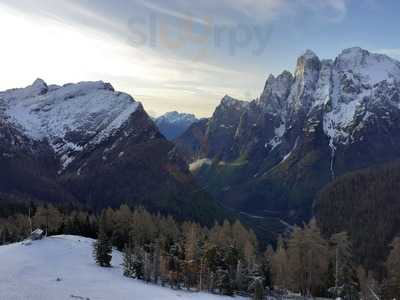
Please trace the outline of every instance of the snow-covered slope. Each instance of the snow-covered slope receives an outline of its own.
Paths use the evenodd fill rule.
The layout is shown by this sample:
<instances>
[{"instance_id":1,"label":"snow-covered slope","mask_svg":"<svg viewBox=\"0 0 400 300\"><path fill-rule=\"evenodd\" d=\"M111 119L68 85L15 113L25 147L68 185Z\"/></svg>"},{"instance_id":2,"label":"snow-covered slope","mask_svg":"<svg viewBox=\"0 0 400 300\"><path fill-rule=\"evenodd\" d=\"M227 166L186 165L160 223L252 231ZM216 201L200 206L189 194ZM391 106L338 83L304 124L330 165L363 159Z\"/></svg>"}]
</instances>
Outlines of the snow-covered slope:
<instances>
[{"instance_id":1,"label":"snow-covered slope","mask_svg":"<svg viewBox=\"0 0 400 300\"><path fill-rule=\"evenodd\" d=\"M37 79L30 87L0 92L0 115L29 137L36 141L47 140L51 146L60 158L64 168L73 161L75 153L90 145L98 143L109 136L122 125L137 108L139 104L132 99L129 95L115 91L111 85L103 82L83 82L75 84L67 84L61 87L53 85L49 87L42 79Z\"/></svg>"},{"instance_id":2,"label":"snow-covered slope","mask_svg":"<svg viewBox=\"0 0 400 300\"><path fill-rule=\"evenodd\" d=\"M129 300L133 299L144 300L166 300L185 299L204 300L233 299L202 293L190 293L183 291L176 291L123 277L121 267L121 253L114 250L112 264L113 268L100 268L94 262L92 256L92 246L93 240L76 236L55 236L26 245L19 243L0 247L0 300L69 300L73 299L108 300Z\"/></svg>"}]
</instances>

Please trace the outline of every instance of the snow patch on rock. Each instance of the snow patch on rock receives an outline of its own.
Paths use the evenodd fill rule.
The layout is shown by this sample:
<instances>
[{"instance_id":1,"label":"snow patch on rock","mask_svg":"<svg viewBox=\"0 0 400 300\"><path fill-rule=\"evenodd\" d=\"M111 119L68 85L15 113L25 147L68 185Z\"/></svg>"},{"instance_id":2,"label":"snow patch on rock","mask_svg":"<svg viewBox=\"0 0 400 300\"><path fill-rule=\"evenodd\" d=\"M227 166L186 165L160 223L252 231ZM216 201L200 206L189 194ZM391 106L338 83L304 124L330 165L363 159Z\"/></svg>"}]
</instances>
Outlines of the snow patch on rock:
<instances>
[{"instance_id":1,"label":"snow patch on rock","mask_svg":"<svg viewBox=\"0 0 400 300\"><path fill-rule=\"evenodd\" d=\"M272 150L275 149L277 146L281 144L282 140L282 138L286 130L286 124L284 123L280 123L282 124L278 127L274 129L274 136L270 141L266 143L265 147L268 148L268 147L272 147L271 151Z\"/></svg>"}]
</instances>

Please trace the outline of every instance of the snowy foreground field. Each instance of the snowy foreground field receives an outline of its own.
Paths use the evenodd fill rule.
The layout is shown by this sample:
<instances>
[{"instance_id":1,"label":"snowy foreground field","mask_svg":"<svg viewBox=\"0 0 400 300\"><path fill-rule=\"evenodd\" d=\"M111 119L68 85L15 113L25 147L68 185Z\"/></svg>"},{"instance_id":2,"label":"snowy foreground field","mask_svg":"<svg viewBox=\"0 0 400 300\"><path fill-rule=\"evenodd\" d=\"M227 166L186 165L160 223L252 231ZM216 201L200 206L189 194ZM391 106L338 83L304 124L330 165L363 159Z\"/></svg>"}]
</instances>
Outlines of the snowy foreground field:
<instances>
[{"instance_id":1,"label":"snowy foreground field","mask_svg":"<svg viewBox=\"0 0 400 300\"><path fill-rule=\"evenodd\" d=\"M62 300L66 299L73 300L110 300L172 300L179 299L202 300L225 300L231 298L201 293L191 293L183 291L177 291L148 284L123 277L120 265L122 261L121 253L114 251L112 260L113 268L99 268L92 259L92 244L93 240L81 237L64 235L51 237L41 241L36 241L28 245L20 243L4 246L0 246L0 300ZM234 298L239 300L244 298Z\"/></svg>"}]
</instances>

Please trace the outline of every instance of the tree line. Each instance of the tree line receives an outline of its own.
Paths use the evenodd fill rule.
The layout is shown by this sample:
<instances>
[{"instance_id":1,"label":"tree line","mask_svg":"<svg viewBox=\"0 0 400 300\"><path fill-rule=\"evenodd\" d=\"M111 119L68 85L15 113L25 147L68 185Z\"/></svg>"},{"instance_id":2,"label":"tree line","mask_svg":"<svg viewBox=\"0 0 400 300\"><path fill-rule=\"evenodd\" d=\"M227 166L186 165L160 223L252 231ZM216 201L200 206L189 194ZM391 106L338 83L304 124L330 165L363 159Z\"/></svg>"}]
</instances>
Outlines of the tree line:
<instances>
[{"instance_id":1,"label":"tree line","mask_svg":"<svg viewBox=\"0 0 400 300\"><path fill-rule=\"evenodd\" d=\"M221 224L216 223L212 228L201 227L198 223L188 222L178 223L171 217L151 214L141 207L132 211L126 206L122 206L119 210L105 210L99 220L99 238L94 247L94 256L99 265L110 266L112 245L123 251L123 274L128 277L158 284L176 289L185 288L189 290L204 291L229 295L240 294L253 295L253 299L264 299L266 294L283 293L290 291L306 296L339 297L345 299L392 299L400 294L400 239L395 240L385 264L386 276L380 279L372 272L357 263L350 236L344 231L324 238L315 219L301 227L295 226L288 235L279 239L274 248L271 244L266 250L260 249L258 240L253 231L248 229L238 221L231 222L226 220Z\"/></svg>"},{"instance_id":2,"label":"tree line","mask_svg":"<svg viewBox=\"0 0 400 300\"><path fill-rule=\"evenodd\" d=\"M130 278L151 282L176 289L184 288L194 291L205 291L227 295L241 294L250 295L255 299L263 299L267 293L282 293L289 291L308 296L340 297L344 299L389 299L400 298L400 237L391 242L390 251L383 265L385 271L383 276L363 268L355 254L351 236L344 232L323 236L315 220L301 227L295 227L285 236L279 238L276 244L262 249L253 231L245 227L238 221L227 220L209 228L193 222L178 222L173 217L150 213L143 208L132 209L124 204L118 209L106 209L99 215L74 208L58 207L49 204L36 206L32 204L14 211L10 216L0 215L0 244L22 241L28 237L32 229L41 228L48 234L71 234L97 238L93 250L94 257L99 265L106 267L111 265L112 249L114 247L123 252L123 275Z\"/></svg>"},{"instance_id":3,"label":"tree line","mask_svg":"<svg viewBox=\"0 0 400 300\"><path fill-rule=\"evenodd\" d=\"M30 235L31 231L37 228L43 229L46 235L63 234L70 234L93 238L97 238L97 229L98 218L95 214L75 207L67 207L63 206L57 207L51 204L35 205L34 203L14 205L12 208L6 207L7 214L0 215L0 245L22 241Z\"/></svg>"},{"instance_id":4,"label":"tree line","mask_svg":"<svg viewBox=\"0 0 400 300\"><path fill-rule=\"evenodd\" d=\"M377 300L382 299L397 299L400 295L400 238L396 238L391 245L390 253L384 265L385 271L385 276L381 277L358 263L359 259L355 256L351 238L346 231L333 234L327 238L322 235L316 221L312 220L309 224L299 227L294 227L287 239L279 238L275 252L270 246L264 254L272 276L272 286L277 289L294 291L304 296L314 297L319 296L352 300L357 299Z\"/></svg>"},{"instance_id":5,"label":"tree line","mask_svg":"<svg viewBox=\"0 0 400 300\"><path fill-rule=\"evenodd\" d=\"M123 251L123 272L124 276L158 284L176 289L183 288L194 291L205 291L227 295L233 295L237 293L253 294L256 299L264 299L264 278L262 266L258 256L258 241L253 231L246 228L238 221L232 222L226 221L221 224L215 224L211 229L192 222L179 223L172 217L151 214L141 207L132 211L128 206L123 205L119 210L108 209L103 212L99 220L99 237L94 246L94 256L98 264L102 266L110 266L111 262L112 245Z\"/></svg>"}]
</instances>

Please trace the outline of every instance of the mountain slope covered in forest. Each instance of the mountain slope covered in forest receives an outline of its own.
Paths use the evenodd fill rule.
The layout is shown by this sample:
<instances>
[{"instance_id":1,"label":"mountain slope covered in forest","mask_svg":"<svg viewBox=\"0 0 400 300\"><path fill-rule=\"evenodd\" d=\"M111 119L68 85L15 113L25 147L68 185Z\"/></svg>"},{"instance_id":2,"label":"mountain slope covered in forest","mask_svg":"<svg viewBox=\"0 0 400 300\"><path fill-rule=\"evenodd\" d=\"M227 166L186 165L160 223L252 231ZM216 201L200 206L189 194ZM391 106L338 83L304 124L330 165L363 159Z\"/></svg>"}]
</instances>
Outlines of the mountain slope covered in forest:
<instances>
[{"instance_id":1,"label":"mountain slope covered in forest","mask_svg":"<svg viewBox=\"0 0 400 300\"><path fill-rule=\"evenodd\" d=\"M353 241L354 257L370 269L383 267L378 263L383 261L389 251L389 245L400 233L400 203L399 199L400 189L400 162L396 162L362 170L347 174L337 179L324 188L318 195L314 207L315 214L324 233L328 235L346 230L350 235Z\"/></svg>"}]
</instances>

